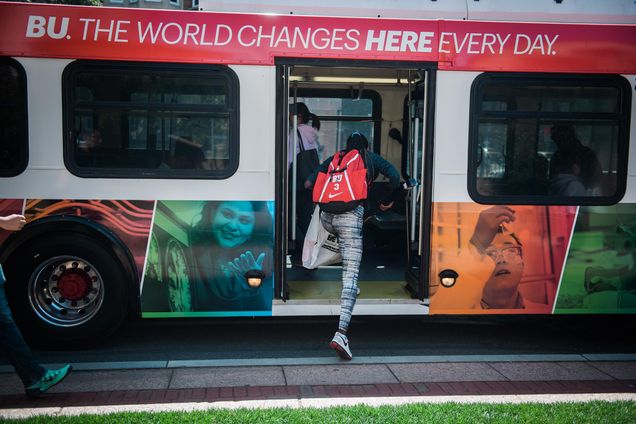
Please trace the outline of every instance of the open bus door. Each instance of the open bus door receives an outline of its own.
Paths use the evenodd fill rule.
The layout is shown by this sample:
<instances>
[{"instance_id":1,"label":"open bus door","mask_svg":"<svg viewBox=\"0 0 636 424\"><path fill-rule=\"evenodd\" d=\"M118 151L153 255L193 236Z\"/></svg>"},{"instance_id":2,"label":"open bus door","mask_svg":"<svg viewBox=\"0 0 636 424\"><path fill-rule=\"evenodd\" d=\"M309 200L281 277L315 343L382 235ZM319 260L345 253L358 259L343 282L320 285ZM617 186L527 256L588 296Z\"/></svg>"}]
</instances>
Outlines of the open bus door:
<instances>
[{"instance_id":1,"label":"open bus door","mask_svg":"<svg viewBox=\"0 0 636 424\"><path fill-rule=\"evenodd\" d=\"M432 141L428 110L432 71L423 69L415 72L413 77L409 79L410 89L404 101L404 116L403 129L405 142L403 148L404 156L402 172L407 188L406 202L408 239L408 267L405 278L407 282L407 289L417 298L422 300L428 296L428 268L430 248L429 224L430 220L432 161L432 150L427 150L428 145L432 148Z\"/></svg>"},{"instance_id":2,"label":"open bus door","mask_svg":"<svg viewBox=\"0 0 636 424\"><path fill-rule=\"evenodd\" d=\"M279 141L276 145L276 181L275 194L276 198L275 207L275 225L277 230L275 237L275 269L274 273L275 279L274 293L276 298L286 301L288 297L286 278L287 255L289 242L288 231L289 224L288 222L289 210L293 210L289 203L294 199L288 199L289 185L290 184L288 170L283 164L287 164L288 150L289 102L287 94L289 90L289 79L292 66L284 64L276 67L276 118L278 123L276 127L276 137Z\"/></svg>"},{"instance_id":3,"label":"open bus door","mask_svg":"<svg viewBox=\"0 0 636 424\"><path fill-rule=\"evenodd\" d=\"M428 93L431 87L430 70L403 63L395 64L359 61L330 63L282 59L277 62L277 116L276 219L277 228L276 291L275 314L286 315L285 307L304 314L333 314L340 302L342 264L319 267L316 271L306 269L290 259L301 255L304 235L297 228L298 200L295 184L297 171L296 152L288 152L289 147L295 149L298 123L294 116L288 117L292 105L301 101L320 118L319 153L321 162L344 147L348 136L358 130L368 138L370 150L381 155L400 170L400 163L406 163L406 172L400 172L405 180L414 182L387 212L376 207L391 189L387 179L380 177L371 185L366 205L363 232L364 247L358 282L360 290L356 311L365 314L408 314L427 313L422 301L427 297L431 176L428 123L430 111ZM405 137L391 138L401 125ZM403 98L409 105L407 114L403 114Z\"/></svg>"}]
</instances>

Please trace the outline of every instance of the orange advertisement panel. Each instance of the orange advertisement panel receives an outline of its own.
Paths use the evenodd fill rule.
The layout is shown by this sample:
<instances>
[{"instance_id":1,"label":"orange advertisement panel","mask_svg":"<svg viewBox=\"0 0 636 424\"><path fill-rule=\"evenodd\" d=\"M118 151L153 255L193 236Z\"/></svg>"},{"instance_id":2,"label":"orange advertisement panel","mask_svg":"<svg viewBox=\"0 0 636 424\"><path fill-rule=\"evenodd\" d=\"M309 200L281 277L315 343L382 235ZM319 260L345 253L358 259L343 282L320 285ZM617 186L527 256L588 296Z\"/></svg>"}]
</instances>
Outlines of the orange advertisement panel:
<instances>
[{"instance_id":1,"label":"orange advertisement panel","mask_svg":"<svg viewBox=\"0 0 636 424\"><path fill-rule=\"evenodd\" d=\"M552 314L555 297L560 279L576 214L576 207L566 206L492 206L469 203L434 203L430 287L430 313L472 314L493 313ZM449 287L441 284L439 275L445 270L452 270L458 274L455 284Z\"/></svg>"},{"instance_id":2,"label":"orange advertisement panel","mask_svg":"<svg viewBox=\"0 0 636 424\"><path fill-rule=\"evenodd\" d=\"M139 276L141 278L145 257L154 205L154 201L120 200L80 200L64 199L60 200L34 199L27 199L25 205L25 215L28 222L51 216L70 215L86 218L89 222L94 222L109 229L128 247L134 258Z\"/></svg>"}]
</instances>

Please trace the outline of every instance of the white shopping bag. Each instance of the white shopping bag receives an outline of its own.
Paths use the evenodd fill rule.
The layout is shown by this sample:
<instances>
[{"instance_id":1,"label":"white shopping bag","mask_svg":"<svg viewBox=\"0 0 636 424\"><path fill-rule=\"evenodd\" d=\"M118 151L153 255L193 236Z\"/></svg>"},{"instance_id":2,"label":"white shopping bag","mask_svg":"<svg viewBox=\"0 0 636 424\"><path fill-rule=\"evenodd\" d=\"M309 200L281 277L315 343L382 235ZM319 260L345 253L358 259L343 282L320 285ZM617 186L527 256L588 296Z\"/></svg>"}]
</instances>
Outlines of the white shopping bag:
<instances>
[{"instance_id":1,"label":"white shopping bag","mask_svg":"<svg viewBox=\"0 0 636 424\"><path fill-rule=\"evenodd\" d=\"M322 225L320 221L320 208L316 206L304 240L302 258L303 267L310 269L314 269L320 266L342 262L341 256L336 236L328 232Z\"/></svg>"}]
</instances>

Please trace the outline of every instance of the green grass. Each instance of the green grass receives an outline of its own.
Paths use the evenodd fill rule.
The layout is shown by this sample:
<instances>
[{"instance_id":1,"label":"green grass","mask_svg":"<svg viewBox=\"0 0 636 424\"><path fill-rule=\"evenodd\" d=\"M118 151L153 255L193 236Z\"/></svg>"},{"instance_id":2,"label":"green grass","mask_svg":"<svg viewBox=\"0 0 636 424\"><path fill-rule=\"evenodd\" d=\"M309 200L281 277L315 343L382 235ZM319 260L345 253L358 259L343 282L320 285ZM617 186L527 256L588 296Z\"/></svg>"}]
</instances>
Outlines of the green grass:
<instances>
[{"instance_id":1,"label":"green grass","mask_svg":"<svg viewBox=\"0 0 636 424\"><path fill-rule=\"evenodd\" d=\"M296 409L257 409L213 410L190 412L140 413L120 413L100 416L88 415L73 417L54 417L46 416L31 418L27 420L11 420L2 422L37 423L57 424L62 423L238 423L253 423L257 424L276 423L333 423L337 424L356 423L455 423L580 423L636 423L636 402L623 401L617 402L594 401L585 403L527 404L460 404L454 403L372 407L367 406L335 407L323 409L310 408Z\"/></svg>"}]
</instances>

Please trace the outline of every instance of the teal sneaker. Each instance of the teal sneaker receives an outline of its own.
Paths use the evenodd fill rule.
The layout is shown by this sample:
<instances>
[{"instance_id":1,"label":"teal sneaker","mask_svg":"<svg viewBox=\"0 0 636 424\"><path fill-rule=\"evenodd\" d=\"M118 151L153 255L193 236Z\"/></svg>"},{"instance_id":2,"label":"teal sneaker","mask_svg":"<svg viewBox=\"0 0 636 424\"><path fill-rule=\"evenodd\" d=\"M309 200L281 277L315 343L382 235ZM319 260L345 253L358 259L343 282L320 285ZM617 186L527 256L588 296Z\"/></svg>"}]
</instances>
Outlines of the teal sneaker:
<instances>
[{"instance_id":1,"label":"teal sneaker","mask_svg":"<svg viewBox=\"0 0 636 424\"><path fill-rule=\"evenodd\" d=\"M59 369L51 370L52 369L47 370L44 376L37 382L27 387L26 388L26 395L30 398L36 398L46 391L60 382L70 373L72 369L72 365L67 365Z\"/></svg>"}]
</instances>

